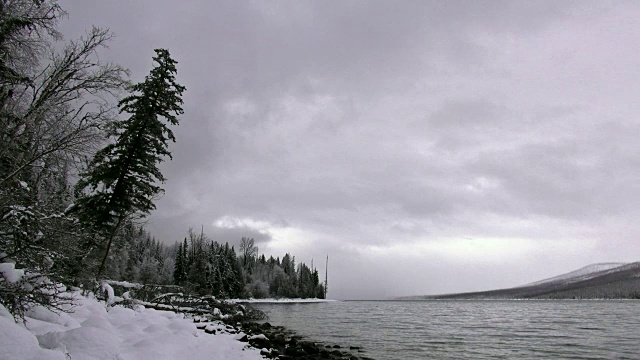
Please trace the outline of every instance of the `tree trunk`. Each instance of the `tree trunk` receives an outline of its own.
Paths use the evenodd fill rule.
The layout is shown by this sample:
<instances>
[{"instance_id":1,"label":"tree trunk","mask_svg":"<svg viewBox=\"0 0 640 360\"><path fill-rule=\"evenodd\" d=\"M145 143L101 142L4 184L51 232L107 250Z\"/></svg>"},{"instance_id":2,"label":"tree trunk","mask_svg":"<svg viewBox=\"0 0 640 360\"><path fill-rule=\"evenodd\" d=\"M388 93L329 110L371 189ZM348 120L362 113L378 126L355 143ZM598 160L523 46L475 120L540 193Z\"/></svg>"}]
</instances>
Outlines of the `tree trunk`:
<instances>
[{"instance_id":1,"label":"tree trunk","mask_svg":"<svg viewBox=\"0 0 640 360\"><path fill-rule=\"evenodd\" d=\"M102 274L110 248L113 239L121 223L124 218L124 216L120 216L117 223L116 224L111 232L103 258L97 274L95 279L99 280Z\"/></svg>"}]
</instances>

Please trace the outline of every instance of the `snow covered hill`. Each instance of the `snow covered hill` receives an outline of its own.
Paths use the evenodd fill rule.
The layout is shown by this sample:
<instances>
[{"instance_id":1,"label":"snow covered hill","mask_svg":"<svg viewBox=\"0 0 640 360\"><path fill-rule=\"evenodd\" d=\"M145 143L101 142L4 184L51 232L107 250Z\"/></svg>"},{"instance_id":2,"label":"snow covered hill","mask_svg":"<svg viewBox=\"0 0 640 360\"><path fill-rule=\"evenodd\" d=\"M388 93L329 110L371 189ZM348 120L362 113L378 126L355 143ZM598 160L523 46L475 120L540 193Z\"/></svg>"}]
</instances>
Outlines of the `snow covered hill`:
<instances>
[{"instance_id":1,"label":"snow covered hill","mask_svg":"<svg viewBox=\"0 0 640 360\"><path fill-rule=\"evenodd\" d=\"M400 299L407 300L434 299L640 299L640 262L623 264L609 263L593 264L569 273L533 283L513 288L477 292L450 294L431 296L421 296L405 297Z\"/></svg>"},{"instance_id":2,"label":"snow covered hill","mask_svg":"<svg viewBox=\"0 0 640 360\"><path fill-rule=\"evenodd\" d=\"M612 262L608 263L600 263L592 264L571 272L535 282L523 286L533 286L547 283L560 281L565 282L571 282L576 281L583 280L590 275L604 271L617 268L627 264L625 263L617 263Z\"/></svg>"}]
</instances>

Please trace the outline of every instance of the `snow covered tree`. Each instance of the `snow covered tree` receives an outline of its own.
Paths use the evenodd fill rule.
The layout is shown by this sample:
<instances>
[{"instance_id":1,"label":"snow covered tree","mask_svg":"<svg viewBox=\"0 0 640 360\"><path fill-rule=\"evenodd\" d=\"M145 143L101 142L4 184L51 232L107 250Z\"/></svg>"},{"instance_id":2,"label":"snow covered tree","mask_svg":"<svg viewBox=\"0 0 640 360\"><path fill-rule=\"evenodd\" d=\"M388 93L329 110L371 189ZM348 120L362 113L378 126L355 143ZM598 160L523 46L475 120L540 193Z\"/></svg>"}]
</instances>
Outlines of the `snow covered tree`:
<instances>
[{"instance_id":1,"label":"snow covered tree","mask_svg":"<svg viewBox=\"0 0 640 360\"><path fill-rule=\"evenodd\" d=\"M142 262L139 264L137 280L143 284L157 284L159 279L159 265L157 260L152 256L151 252L148 248L144 255Z\"/></svg>"},{"instance_id":2,"label":"snow covered tree","mask_svg":"<svg viewBox=\"0 0 640 360\"><path fill-rule=\"evenodd\" d=\"M222 281L222 271L221 267L224 264L220 260L220 245L216 241L212 241L208 247L207 261L206 280L207 278L206 288L205 288L208 293L218 296L222 296L223 292Z\"/></svg>"},{"instance_id":3,"label":"snow covered tree","mask_svg":"<svg viewBox=\"0 0 640 360\"><path fill-rule=\"evenodd\" d=\"M178 243L178 248L176 253L175 264L173 275L175 285L176 284L182 284L186 277L185 270L185 261L182 243Z\"/></svg>"},{"instance_id":4,"label":"snow covered tree","mask_svg":"<svg viewBox=\"0 0 640 360\"><path fill-rule=\"evenodd\" d=\"M207 244L208 240L203 233L197 234L191 229L189 229L189 239L190 243L189 247L188 260L189 266L186 278L187 282L186 286L188 290L193 290L196 292L204 295L207 291L207 286L209 271L207 270L208 266L208 256L207 252L208 248Z\"/></svg>"},{"instance_id":5,"label":"snow covered tree","mask_svg":"<svg viewBox=\"0 0 640 360\"><path fill-rule=\"evenodd\" d=\"M242 267L236 255L234 247L229 247L228 243L225 243L223 250L223 256L227 265L223 277L226 292L229 297L236 298L243 296L243 291L245 287L245 282Z\"/></svg>"},{"instance_id":6,"label":"snow covered tree","mask_svg":"<svg viewBox=\"0 0 640 360\"><path fill-rule=\"evenodd\" d=\"M114 122L111 134L115 141L96 153L76 187L79 197L74 210L82 222L90 226L103 235L105 244L88 243L88 251L97 246L104 246L104 255L96 276L101 275L113 238L123 221L130 216L144 216L156 207L152 201L162 190L157 184L166 180L158 168L158 163L166 156L171 157L168 147L168 141L176 142L172 131L167 125L178 125L178 116L183 113L182 104L182 94L186 88L177 83L175 78L177 62L171 58L169 52L164 49L155 49L156 55L153 59L154 67L144 81L130 87L133 94L119 101L120 111L131 115L127 119Z\"/></svg>"}]
</instances>

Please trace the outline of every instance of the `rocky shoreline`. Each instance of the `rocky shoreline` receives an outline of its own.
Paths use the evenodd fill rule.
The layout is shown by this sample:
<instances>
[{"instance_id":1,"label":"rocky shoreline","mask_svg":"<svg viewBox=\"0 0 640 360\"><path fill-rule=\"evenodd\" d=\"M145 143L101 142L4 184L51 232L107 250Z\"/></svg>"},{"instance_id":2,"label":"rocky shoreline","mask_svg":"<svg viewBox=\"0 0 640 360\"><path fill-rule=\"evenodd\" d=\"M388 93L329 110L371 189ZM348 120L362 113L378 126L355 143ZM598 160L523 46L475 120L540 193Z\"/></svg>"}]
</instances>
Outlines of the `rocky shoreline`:
<instances>
[{"instance_id":1,"label":"rocky shoreline","mask_svg":"<svg viewBox=\"0 0 640 360\"><path fill-rule=\"evenodd\" d=\"M141 291L135 293L138 300L131 299L129 303L141 305L158 310L171 311L184 314L193 319L197 328L209 334L227 333L235 335L236 340L247 343L251 347L258 349L263 357L269 359L298 359L315 360L319 359L340 360L374 360L364 354L362 349L355 346L345 347L335 344L325 344L309 340L282 326L274 326L267 322L263 322L267 318L265 314L247 304L240 304L235 302L216 299L210 296L198 297L191 296L180 293L167 293L157 296L158 290L167 290L162 287L157 288L147 294ZM121 293L128 290L127 286L121 289L122 285L111 282L116 289L116 293Z\"/></svg>"},{"instance_id":2,"label":"rocky shoreline","mask_svg":"<svg viewBox=\"0 0 640 360\"><path fill-rule=\"evenodd\" d=\"M246 341L255 348L262 349L261 353L264 357L272 359L331 359L366 360L373 360L362 354L362 350L358 347L352 346L345 348L336 344L332 345L319 343L308 340L281 326L273 326L268 322L261 323L249 322L242 322L239 327L244 335L237 340Z\"/></svg>"},{"instance_id":3,"label":"rocky shoreline","mask_svg":"<svg viewBox=\"0 0 640 360\"><path fill-rule=\"evenodd\" d=\"M223 311L192 316L197 328L209 334L227 333L236 334L236 340L244 342L253 347L260 350L262 356L268 359L297 359L316 360L320 359L341 360L374 360L362 354L363 350L352 345L348 348L335 344L324 344L307 340L282 326L274 326L267 322L258 323L254 320L264 319L264 313L254 309L247 305L233 304L225 304Z\"/></svg>"},{"instance_id":4,"label":"rocky shoreline","mask_svg":"<svg viewBox=\"0 0 640 360\"><path fill-rule=\"evenodd\" d=\"M211 312L194 311L190 308L180 307L172 307L160 304L143 303L144 306L158 310L179 312L191 317L196 324L196 328L201 330L208 334L235 334L235 339L259 350L263 357L269 359L294 359L317 360L323 359L336 360L374 360L364 355L362 349L355 346L345 347L335 344L327 344L311 341L282 326L274 326L267 322L259 323L255 320L264 320L266 316L262 312L247 305L220 302L218 307L214 307Z\"/></svg>"}]
</instances>

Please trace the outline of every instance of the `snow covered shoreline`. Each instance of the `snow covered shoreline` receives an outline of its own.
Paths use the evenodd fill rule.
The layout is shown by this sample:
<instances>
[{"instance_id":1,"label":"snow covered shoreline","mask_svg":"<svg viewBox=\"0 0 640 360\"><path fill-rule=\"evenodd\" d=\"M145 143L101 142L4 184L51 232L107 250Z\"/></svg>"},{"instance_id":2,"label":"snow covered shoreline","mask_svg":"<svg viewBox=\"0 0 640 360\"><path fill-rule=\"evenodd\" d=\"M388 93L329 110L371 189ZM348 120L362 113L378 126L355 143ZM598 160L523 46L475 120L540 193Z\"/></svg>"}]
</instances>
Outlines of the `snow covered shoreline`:
<instances>
[{"instance_id":1,"label":"snow covered shoreline","mask_svg":"<svg viewBox=\"0 0 640 360\"><path fill-rule=\"evenodd\" d=\"M140 360L145 359L164 360L174 359L205 360L220 360L227 359L250 360L270 358L339 359L369 359L360 354L357 358L352 352L359 352L359 348L342 349L337 345L327 345L305 340L288 329L265 322L260 324L254 322L231 320L231 315L214 311L210 314L186 314L179 308L159 310L136 304L133 309L117 305L109 305L113 297L111 288L107 302L97 300L92 294L86 298L77 291L66 294L74 299L75 306L65 308L74 312L57 314L39 305L27 311L24 323L15 323L12 315L0 305L0 359L51 360L87 359L92 360ZM260 299L278 303L315 302L328 301L316 299ZM246 298L224 301L239 304L232 307L247 313L249 309L238 303L247 302Z\"/></svg>"},{"instance_id":2,"label":"snow covered shoreline","mask_svg":"<svg viewBox=\"0 0 640 360\"><path fill-rule=\"evenodd\" d=\"M185 358L192 360L219 360L226 359L253 360L278 357L314 359L358 359L349 352L341 350L338 346L324 345L305 340L281 326L272 326L267 322L257 324L251 319L260 319L265 315L241 303L314 303L332 301L321 299L246 299L216 300L212 297L194 297L180 293L165 293L148 302L132 299L129 290L142 288L138 284L110 281L101 281L100 288L106 297L105 301L99 301L92 292L83 297L80 290L68 291L60 284L61 297L70 301L58 304L60 309L67 312L56 313L40 305L33 306L24 313L24 322L16 323L14 317L4 306L0 305L0 359L51 360L73 359L120 360L152 359L157 360ZM17 282L23 274L10 264L1 269L3 279ZM113 286L123 287L120 296L116 296ZM192 304L197 307L179 305Z\"/></svg>"},{"instance_id":3,"label":"snow covered shoreline","mask_svg":"<svg viewBox=\"0 0 640 360\"><path fill-rule=\"evenodd\" d=\"M214 335L197 328L192 319L185 318L184 314L150 309L138 306L135 310L119 306L109 307L92 297L84 297L77 293L73 293L76 304L72 313L56 314L42 307L36 307L28 311L25 324L15 323L11 314L0 304L0 346L2 359L49 360L85 359L108 360L134 360L139 359L170 360L182 358L193 360L211 360L240 359L252 360L263 359L259 350L235 339L236 335L226 331L223 323L216 324L219 331Z\"/></svg>"}]
</instances>

